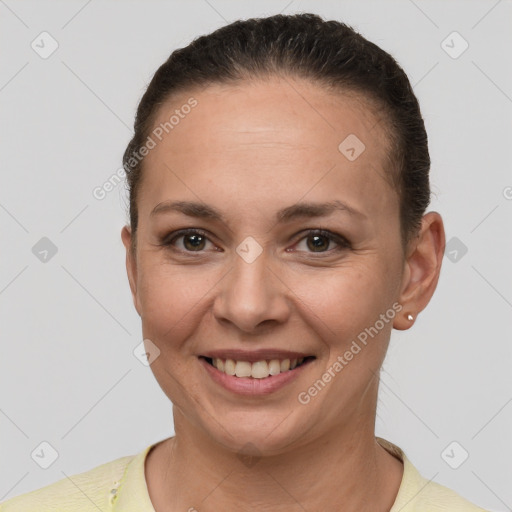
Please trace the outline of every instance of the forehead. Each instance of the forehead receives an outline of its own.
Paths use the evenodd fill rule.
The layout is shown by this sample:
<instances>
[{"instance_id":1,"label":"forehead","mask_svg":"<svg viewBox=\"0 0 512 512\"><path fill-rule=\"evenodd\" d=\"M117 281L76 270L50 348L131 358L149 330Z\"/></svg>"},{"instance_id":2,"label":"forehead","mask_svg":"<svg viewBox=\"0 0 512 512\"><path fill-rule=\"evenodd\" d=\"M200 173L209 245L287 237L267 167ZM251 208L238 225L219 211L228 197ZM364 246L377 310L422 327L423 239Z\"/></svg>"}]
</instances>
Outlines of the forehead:
<instances>
[{"instance_id":1,"label":"forehead","mask_svg":"<svg viewBox=\"0 0 512 512\"><path fill-rule=\"evenodd\" d=\"M162 135L173 133L175 139L188 128L199 133L207 133L210 140L220 142L220 137L216 140L215 136L230 132L239 140L272 137L279 131L280 139L296 141L300 138L310 139L312 144L336 142L345 135L356 134L375 150L382 150L386 154L388 142L382 127L383 116L372 99L352 90L334 91L305 79L272 76L265 78L213 84L201 89L195 88L172 95L158 110L154 120L155 127L168 125L173 113L179 114L180 120L174 114L174 125ZM192 97L198 104L192 109L188 107ZM194 139L184 137L180 142L195 143ZM325 141L326 133L331 136Z\"/></svg>"},{"instance_id":2,"label":"forehead","mask_svg":"<svg viewBox=\"0 0 512 512\"><path fill-rule=\"evenodd\" d=\"M155 139L156 145L144 159L145 187L155 201L164 200L167 191L163 183L182 175L202 193L207 192L216 186L237 188L232 183L245 183L247 191L268 194L271 189L277 191L276 187L268 187L271 182L288 185L291 199L295 200L317 181L323 181L315 187L316 191L337 187L356 201L363 196L373 196L374 208L392 192L384 176L388 153L388 145L382 120L375 105L359 94L349 92L335 93L305 80L272 77L267 79L210 85L204 89L195 88L176 94L160 107L154 120L153 129L149 135Z\"/></svg>"}]
</instances>

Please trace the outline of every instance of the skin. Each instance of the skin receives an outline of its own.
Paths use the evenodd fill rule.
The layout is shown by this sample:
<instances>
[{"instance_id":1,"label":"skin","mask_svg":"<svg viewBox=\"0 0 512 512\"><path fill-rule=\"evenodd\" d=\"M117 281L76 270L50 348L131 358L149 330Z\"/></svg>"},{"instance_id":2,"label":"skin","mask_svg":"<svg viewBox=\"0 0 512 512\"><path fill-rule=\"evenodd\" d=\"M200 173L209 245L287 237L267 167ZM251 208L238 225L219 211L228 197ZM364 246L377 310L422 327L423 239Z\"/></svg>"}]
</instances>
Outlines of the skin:
<instances>
[{"instance_id":1,"label":"skin","mask_svg":"<svg viewBox=\"0 0 512 512\"><path fill-rule=\"evenodd\" d=\"M156 512L196 509L200 511L233 510L312 511L327 510L342 502L344 511L390 511L403 475L403 464L377 444L374 433L379 375L392 329L409 329L415 316L426 307L437 285L446 241L441 215L431 211L423 217L419 235L405 248L400 241L399 196L384 177L387 151L386 126L363 97L330 93L306 80L274 77L231 85L217 85L176 95L160 108L154 125L164 122L192 95L199 103L146 157L138 202L137 250L131 253L132 233L128 225L120 232L126 249L126 266L135 307L141 318L144 339L150 339L161 352L150 366L160 386L173 404L175 436L159 443L148 455L145 468L148 490ZM213 348L272 348L302 351L317 357L293 382L266 397L242 397L217 386L201 365L197 356ZM339 373L305 406L296 398L326 372L365 328L372 326L396 302L403 307ZM275 222L276 211L303 201L323 203L337 199L355 208L361 215L338 211L321 217ZM205 203L221 211L226 221L190 217L176 211L150 217L151 209L166 200L187 200ZM182 228L201 228L209 233L198 254L187 236L175 240L174 247L158 245L171 233ZM367 146L357 159L350 162L337 148L349 134L355 134ZM317 250L305 230L321 228L344 236L351 246L337 250L338 244L323 237ZM254 238L264 251L248 264L235 250L248 235ZM243 462L241 455L257 454L252 465Z\"/></svg>"}]
</instances>

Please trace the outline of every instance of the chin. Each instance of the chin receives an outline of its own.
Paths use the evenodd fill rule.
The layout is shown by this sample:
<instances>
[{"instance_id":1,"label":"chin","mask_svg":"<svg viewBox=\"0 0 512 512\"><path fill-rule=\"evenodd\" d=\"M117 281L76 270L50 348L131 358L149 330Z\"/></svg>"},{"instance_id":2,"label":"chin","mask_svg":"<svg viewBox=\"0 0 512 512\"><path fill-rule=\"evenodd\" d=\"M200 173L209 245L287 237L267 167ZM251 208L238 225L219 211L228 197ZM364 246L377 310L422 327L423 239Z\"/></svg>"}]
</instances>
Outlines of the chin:
<instances>
[{"instance_id":1,"label":"chin","mask_svg":"<svg viewBox=\"0 0 512 512\"><path fill-rule=\"evenodd\" d=\"M218 422L212 423L212 418L207 419L209 424L205 426L214 440L225 448L243 456L265 456L278 455L289 451L292 445L297 447L304 442L304 435L312 425L299 424L291 411L282 410L276 415L264 414L259 410L254 410L253 413L231 414L229 423L226 419L217 418Z\"/></svg>"}]
</instances>

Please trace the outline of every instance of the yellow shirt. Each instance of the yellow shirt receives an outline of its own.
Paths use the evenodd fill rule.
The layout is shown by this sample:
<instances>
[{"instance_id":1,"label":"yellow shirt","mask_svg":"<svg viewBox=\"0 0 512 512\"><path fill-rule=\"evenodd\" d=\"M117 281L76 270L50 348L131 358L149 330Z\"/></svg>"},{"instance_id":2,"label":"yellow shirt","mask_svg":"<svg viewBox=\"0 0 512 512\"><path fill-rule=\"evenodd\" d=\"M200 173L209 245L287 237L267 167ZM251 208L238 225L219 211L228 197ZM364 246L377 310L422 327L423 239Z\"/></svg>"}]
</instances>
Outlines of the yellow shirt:
<instances>
[{"instance_id":1,"label":"yellow shirt","mask_svg":"<svg viewBox=\"0 0 512 512\"><path fill-rule=\"evenodd\" d=\"M63 479L44 487L10 499L0 504L0 512L155 512L149 496L145 478L144 465L146 456L156 442L137 454L120 458L96 467L88 471ZM421 476L399 447L377 436L377 441L389 452L404 463L404 472L399 490L390 512L488 512L469 502L453 491L439 484L428 480Z\"/></svg>"}]
</instances>

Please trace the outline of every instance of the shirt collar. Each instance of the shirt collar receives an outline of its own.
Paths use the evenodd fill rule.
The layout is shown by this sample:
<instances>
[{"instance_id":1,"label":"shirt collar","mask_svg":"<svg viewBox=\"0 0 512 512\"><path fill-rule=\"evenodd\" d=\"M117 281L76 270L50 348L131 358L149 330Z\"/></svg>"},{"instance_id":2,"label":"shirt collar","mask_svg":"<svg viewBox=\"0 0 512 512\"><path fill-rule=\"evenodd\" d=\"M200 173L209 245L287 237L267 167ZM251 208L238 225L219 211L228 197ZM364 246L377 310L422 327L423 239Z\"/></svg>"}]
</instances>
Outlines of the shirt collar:
<instances>
[{"instance_id":1,"label":"shirt collar","mask_svg":"<svg viewBox=\"0 0 512 512\"><path fill-rule=\"evenodd\" d=\"M154 508L150 499L145 476L145 461L148 454L151 449L162 441L147 446L143 451L134 456L127 466L118 486L115 498L112 505L112 512L155 512Z\"/></svg>"},{"instance_id":2,"label":"shirt collar","mask_svg":"<svg viewBox=\"0 0 512 512\"><path fill-rule=\"evenodd\" d=\"M112 508L112 512L155 512L154 508L150 499L145 476L145 461L150 449L165 440L147 446L142 452L134 456L128 464L118 487ZM407 511L403 510L429 482L423 478L398 446L380 437L376 437L377 442L392 455L401 461L405 467L398 493L390 512Z\"/></svg>"},{"instance_id":3,"label":"shirt collar","mask_svg":"<svg viewBox=\"0 0 512 512\"><path fill-rule=\"evenodd\" d=\"M377 442L392 455L399 459L403 464L403 475L398 492L390 512L412 512L414 509L414 499L420 492L430 481L424 479L405 454L401 448L394 444L380 437L376 437Z\"/></svg>"}]
</instances>

